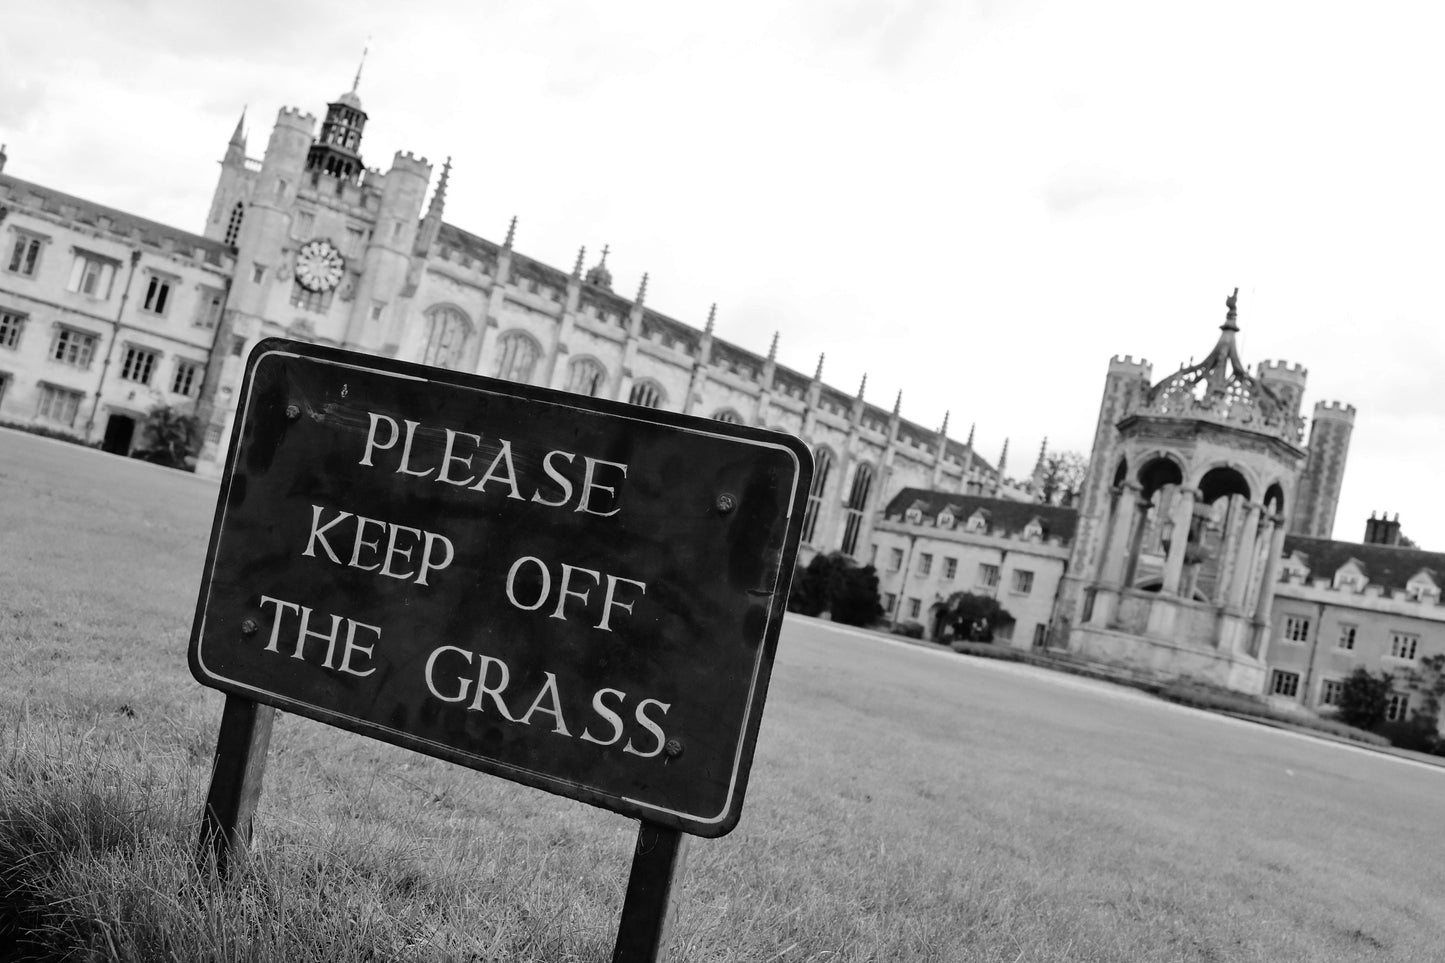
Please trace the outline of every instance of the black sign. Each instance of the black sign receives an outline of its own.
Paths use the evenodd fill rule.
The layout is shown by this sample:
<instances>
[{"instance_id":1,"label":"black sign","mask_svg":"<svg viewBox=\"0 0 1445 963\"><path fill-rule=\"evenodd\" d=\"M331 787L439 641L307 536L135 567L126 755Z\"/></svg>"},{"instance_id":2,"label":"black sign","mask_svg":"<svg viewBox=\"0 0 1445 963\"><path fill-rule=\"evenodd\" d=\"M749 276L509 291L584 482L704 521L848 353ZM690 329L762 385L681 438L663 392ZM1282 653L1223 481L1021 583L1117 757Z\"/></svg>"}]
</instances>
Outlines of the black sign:
<instances>
[{"instance_id":1,"label":"black sign","mask_svg":"<svg viewBox=\"0 0 1445 963\"><path fill-rule=\"evenodd\" d=\"M252 352L243 384L189 650L192 672L203 685L695 835L722 836L738 821L796 551L813 463L805 444L791 436L306 344L268 339Z\"/></svg>"}]
</instances>

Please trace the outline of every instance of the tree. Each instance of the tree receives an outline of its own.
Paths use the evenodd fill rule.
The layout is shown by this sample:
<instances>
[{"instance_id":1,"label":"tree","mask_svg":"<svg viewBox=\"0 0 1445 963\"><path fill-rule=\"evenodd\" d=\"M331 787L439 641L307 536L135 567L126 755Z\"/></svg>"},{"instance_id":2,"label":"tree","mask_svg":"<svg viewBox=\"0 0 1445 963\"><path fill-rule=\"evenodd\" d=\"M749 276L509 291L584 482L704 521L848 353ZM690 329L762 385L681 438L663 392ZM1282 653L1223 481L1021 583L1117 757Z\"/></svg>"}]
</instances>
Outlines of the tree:
<instances>
[{"instance_id":1,"label":"tree","mask_svg":"<svg viewBox=\"0 0 1445 963\"><path fill-rule=\"evenodd\" d=\"M168 405L162 404L151 409L143 429L142 444L135 450L135 457L174 468L192 468L200 436L199 419Z\"/></svg>"},{"instance_id":2,"label":"tree","mask_svg":"<svg viewBox=\"0 0 1445 963\"><path fill-rule=\"evenodd\" d=\"M1384 720L1394 678L1388 673L1382 673L1377 677L1362 667L1358 667L1344 680L1339 701L1339 720L1353 727L1370 730L1381 724Z\"/></svg>"},{"instance_id":3,"label":"tree","mask_svg":"<svg viewBox=\"0 0 1445 963\"><path fill-rule=\"evenodd\" d=\"M1436 654L1421 658L1418 668L1411 669L1406 676L1406 686L1421 696L1420 704L1413 710L1412 719L1420 729L1425 731L1432 741L1438 741L1438 734L1442 701L1445 697L1445 654Z\"/></svg>"},{"instance_id":4,"label":"tree","mask_svg":"<svg viewBox=\"0 0 1445 963\"><path fill-rule=\"evenodd\" d=\"M840 552L816 555L805 568L796 568L788 603L788 610L814 616L829 612L833 621L856 626L871 625L884 615L878 596L878 578L873 566L860 566L850 557Z\"/></svg>"},{"instance_id":5,"label":"tree","mask_svg":"<svg viewBox=\"0 0 1445 963\"><path fill-rule=\"evenodd\" d=\"M992 642L995 628L1013 624L1016 620L994 597L966 592L956 592L948 598L940 615L940 625L951 627L954 639L979 642Z\"/></svg>"},{"instance_id":6,"label":"tree","mask_svg":"<svg viewBox=\"0 0 1445 963\"><path fill-rule=\"evenodd\" d=\"M1043 459L1041 472L1038 479L1038 497L1041 502L1069 507L1074 504L1084 481L1088 466L1087 459L1077 452L1050 452Z\"/></svg>"}]
</instances>

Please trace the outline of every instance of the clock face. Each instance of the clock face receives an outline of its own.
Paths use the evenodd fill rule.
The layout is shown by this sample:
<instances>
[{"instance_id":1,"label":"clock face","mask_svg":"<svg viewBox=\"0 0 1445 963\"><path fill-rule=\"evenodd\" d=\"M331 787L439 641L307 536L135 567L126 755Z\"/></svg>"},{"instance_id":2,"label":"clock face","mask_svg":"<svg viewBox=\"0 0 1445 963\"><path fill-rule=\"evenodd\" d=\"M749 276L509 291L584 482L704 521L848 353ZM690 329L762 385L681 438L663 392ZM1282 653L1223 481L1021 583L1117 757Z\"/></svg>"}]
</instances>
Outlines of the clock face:
<instances>
[{"instance_id":1,"label":"clock face","mask_svg":"<svg viewBox=\"0 0 1445 963\"><path fill-rule=\"evenodd\" d=\"M345 262L340 252L327 240L312 240L302 246L297 254L295 270L297 279L302 286L311 291L324 292L333 289L340 281L343 275Z\"/></svg>"}]
</instances>

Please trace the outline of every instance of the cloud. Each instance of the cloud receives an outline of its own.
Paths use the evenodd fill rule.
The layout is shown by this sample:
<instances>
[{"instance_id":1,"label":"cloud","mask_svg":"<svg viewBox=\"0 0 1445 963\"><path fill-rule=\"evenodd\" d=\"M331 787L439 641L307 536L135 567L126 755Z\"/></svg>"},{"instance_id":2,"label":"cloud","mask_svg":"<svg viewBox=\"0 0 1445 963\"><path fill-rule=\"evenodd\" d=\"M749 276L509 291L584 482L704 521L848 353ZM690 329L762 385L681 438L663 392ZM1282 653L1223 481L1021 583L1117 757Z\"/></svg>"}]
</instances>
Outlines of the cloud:
<instances>
[{"instance_id":1,"label":"cloud","mask_svg":"<svg viewBox=\"0 0 1445 963\"><path fill-rule=\"evenodd\" d=\"M1057 175L1043 190L1043 199L1050 214L1058 218L1067 218L1089 214L1112 213L1145 205L1174 195L1178 189L1173 183L1142 180L1110 172L1091 170L1070 170Z\"/></svg>"}]
</instances>

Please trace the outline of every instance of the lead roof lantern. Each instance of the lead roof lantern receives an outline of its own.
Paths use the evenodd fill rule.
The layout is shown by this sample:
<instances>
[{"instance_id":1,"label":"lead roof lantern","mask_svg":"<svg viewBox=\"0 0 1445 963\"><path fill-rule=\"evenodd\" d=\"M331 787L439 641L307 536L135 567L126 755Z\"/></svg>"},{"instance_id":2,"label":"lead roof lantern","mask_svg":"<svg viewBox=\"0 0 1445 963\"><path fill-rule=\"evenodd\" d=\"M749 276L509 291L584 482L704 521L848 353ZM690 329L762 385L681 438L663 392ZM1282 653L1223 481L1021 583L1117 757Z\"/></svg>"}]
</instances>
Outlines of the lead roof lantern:
<instances>
[{"instance_id":1,"label":"lead roof lantern","mask_svg":"<svg viewBox=\"0 0 1445 963\"><path fill-rule=\"evenodd\" d=\"M1302 437L1302 422L1272 389L1250 374L1240 359L1236 343L1238 287L1225 301L1227 312L1219 339L1203 361L1168 376L1149 389L1145 409L1154 414L1219 422L1276 436L1295 443Z\"/></svg>"}]
</instances>

